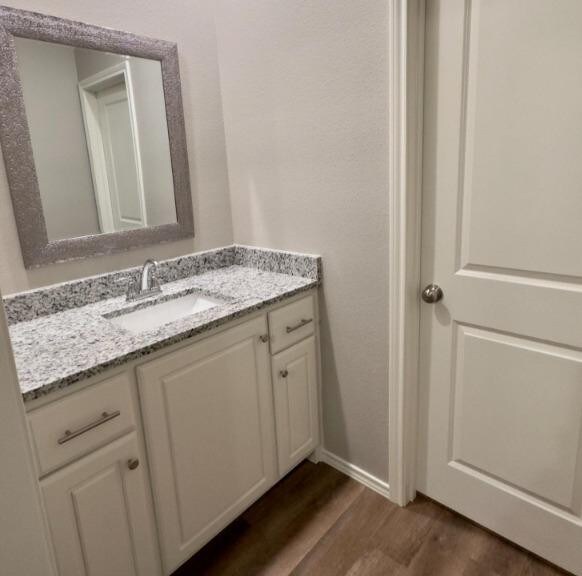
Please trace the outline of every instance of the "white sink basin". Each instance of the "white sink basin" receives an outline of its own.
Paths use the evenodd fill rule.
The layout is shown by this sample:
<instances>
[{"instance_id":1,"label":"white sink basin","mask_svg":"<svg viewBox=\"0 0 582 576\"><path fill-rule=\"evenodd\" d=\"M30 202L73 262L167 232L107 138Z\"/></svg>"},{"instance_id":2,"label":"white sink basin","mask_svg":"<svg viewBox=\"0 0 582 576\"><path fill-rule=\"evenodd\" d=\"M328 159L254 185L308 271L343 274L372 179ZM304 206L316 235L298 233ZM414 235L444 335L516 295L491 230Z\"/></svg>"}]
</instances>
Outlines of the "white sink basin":
<instances>
[{"instance_id":1,"label":"white sink basin","mask_svg":"<svg viewBox=\"0 0 582 576\"><path fill-rule=\"evenodd\" d=\"M138 333L154 329L182 318L193 315L217 306L224 303L220 300L207 296L196 294L189 294L184 296L179 297L117 316L107 318L113 323L131 332Z\"/></svg>"}]
</instances>

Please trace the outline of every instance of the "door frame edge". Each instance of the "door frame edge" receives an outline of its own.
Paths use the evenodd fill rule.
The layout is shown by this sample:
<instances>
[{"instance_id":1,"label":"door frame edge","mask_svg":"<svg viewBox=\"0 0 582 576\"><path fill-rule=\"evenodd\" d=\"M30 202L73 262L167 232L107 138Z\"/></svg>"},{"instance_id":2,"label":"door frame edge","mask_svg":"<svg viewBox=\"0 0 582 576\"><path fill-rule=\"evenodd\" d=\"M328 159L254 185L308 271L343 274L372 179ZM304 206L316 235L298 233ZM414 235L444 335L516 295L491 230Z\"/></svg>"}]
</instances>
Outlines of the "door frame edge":
<instances>
[{"instance_id":1,"label":"door frame edge","mask_svg":"<svg viewBox=\"0 0 582 576\"><path fill-rule=\"evenodd\" d=\"M422 171L422 155L425 0L388 0L388 43L387 47L388 83L388 282L388 474L391 501L403 507L416 497L416 488L418 369L420 328L420 274Z\"/></svg>"}]
</instances>

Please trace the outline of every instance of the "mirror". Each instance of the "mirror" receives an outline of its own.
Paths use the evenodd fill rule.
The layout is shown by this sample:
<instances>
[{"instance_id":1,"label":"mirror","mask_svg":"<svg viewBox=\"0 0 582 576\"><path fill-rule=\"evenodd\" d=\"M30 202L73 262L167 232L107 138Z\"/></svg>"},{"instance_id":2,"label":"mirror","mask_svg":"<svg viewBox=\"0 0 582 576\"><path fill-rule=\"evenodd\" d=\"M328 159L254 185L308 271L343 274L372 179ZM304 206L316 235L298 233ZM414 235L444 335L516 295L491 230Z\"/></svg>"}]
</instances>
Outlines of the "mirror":
<instances>
[{"instance_id":1,"label":"mirror","mask_svg":"<svg viewBox=\"0 0 582 576\"><path fill-rule=\"evenodd\" d=\"M193 235L193 218L176 46L170 43L0 6L0 47L4 56L0 61L0 134L23 255L26 267L121 250Z\"/></svg>"},{"instance_id":2,"label":"mirror","mask_svg":"<svg viewBox=\"0 0 582 576\"><path fill-rule=\"evenodd\" d=\"M156 61L21 38L15 38L16 53L38 182L49 241L175 223L176 214L160 62Z\"/></svg>"}]
</instances>

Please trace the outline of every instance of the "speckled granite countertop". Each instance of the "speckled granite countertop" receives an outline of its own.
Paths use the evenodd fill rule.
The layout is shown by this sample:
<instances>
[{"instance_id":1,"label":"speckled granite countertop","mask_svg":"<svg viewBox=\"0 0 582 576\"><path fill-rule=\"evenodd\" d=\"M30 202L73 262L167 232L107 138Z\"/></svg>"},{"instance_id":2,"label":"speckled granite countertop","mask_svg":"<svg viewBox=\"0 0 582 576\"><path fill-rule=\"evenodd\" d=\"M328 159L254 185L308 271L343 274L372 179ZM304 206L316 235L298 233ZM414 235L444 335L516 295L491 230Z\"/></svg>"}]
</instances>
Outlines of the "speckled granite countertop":
<instances>
[{"instance_id":1,"label":"speckled granite countertop","mask_svg":"<svg viewBox=\"0 0 582 576\"><path fill-rule=\"evenodd\" d=\"M234 319L317 286L320 280L319 273L302 276L284 269L286 273L268 270L278 267L239 259L231 260L222 258L217 268L163 284L163 294L140 302L126 302L125 296L114 296L72 308L19 321L14 319L14 311L7 305L8 316L13 318L10 331L20 384L24 400L29 401L115 366L214 328ZM151 330L136 334L119 327L104 316L114 316L178 296L194 292L205 294L222 300L224 304ZM320 261L316 258L316 268L320 269ZM41 291L34 291L35 298ZM12 299L15 303L20 294Z\"/></svg>"}]
</instances>

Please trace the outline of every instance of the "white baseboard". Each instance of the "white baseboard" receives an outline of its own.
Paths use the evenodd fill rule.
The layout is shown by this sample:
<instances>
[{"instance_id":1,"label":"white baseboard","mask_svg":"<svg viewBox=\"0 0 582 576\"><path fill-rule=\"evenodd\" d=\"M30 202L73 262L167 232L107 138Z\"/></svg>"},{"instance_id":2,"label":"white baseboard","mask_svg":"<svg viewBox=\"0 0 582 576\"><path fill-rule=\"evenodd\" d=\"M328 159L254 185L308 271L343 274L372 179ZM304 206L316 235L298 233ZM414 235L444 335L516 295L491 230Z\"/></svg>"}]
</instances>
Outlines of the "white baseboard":
<instances>
[{"instance_id":1,"label":"white baseboard","mask_svg":"<svg viewBox=\"0 0 582 576\"><path fill-rule=\"evenodd\" d=\"M324 449L319 452L319 461L323 462L329 465L353 479L383 496L390 499L389 486L387 482L383 481L369 473L358 467L331 453Z\"/></svg>"},{"instance_id":2,"label":"white baseboard","mask_svg":"<svg viewBox=\"0 0 582 576\"><path fill-rule=\"evenodd\" d=\"M323 450L319 445L308 457L309 461L315 464L319 463L321 461L321 457Z\"/></svg>"}]
</instances>

